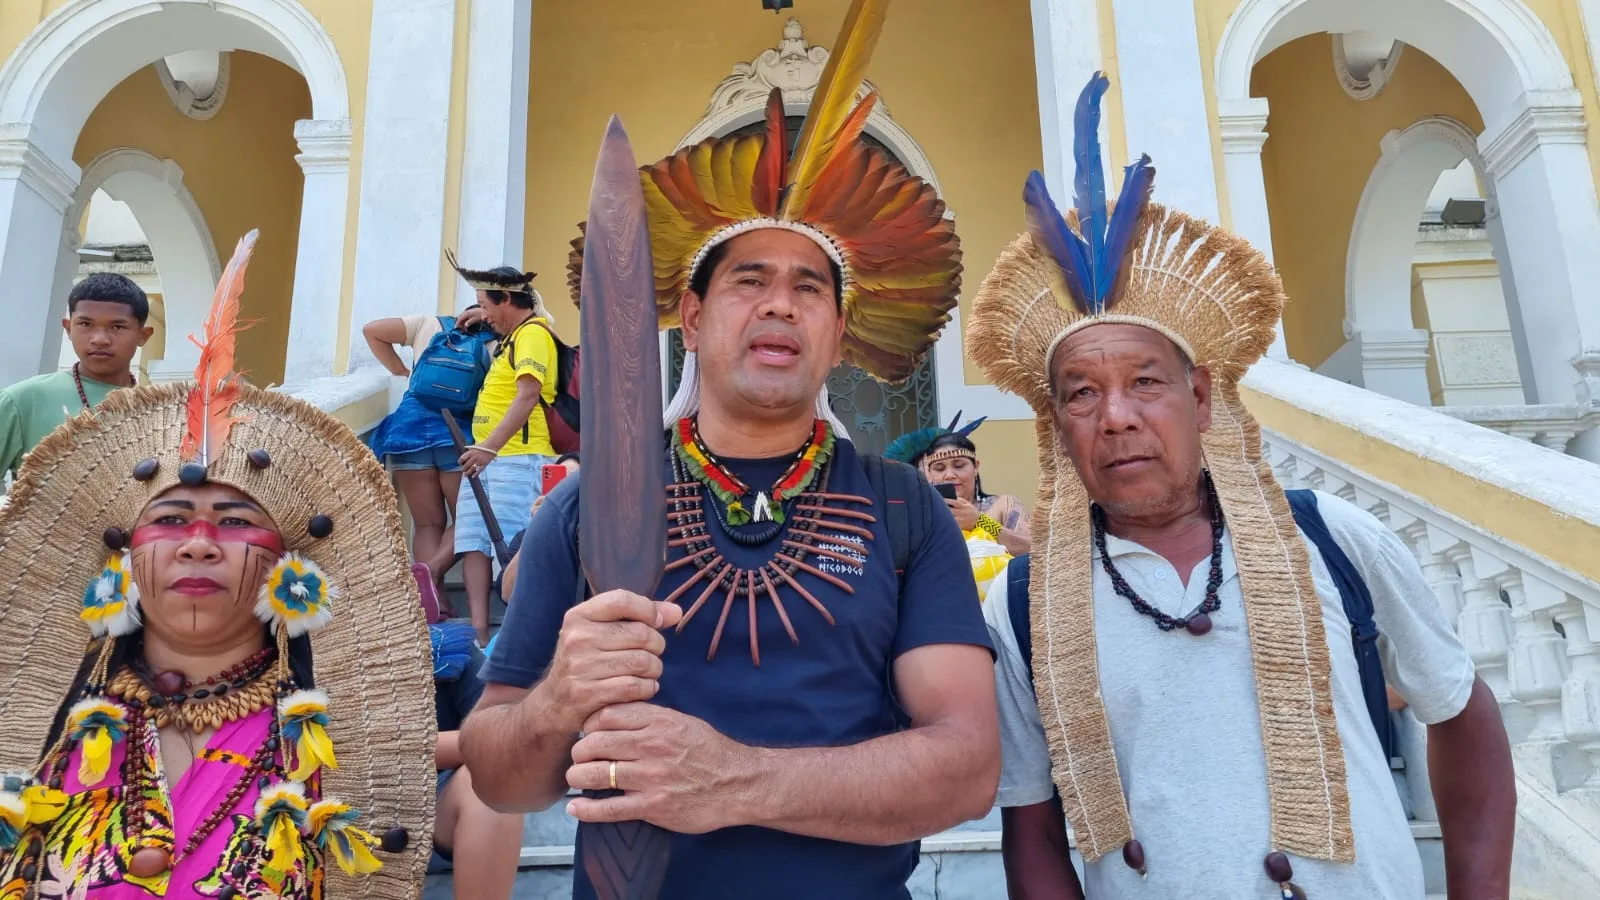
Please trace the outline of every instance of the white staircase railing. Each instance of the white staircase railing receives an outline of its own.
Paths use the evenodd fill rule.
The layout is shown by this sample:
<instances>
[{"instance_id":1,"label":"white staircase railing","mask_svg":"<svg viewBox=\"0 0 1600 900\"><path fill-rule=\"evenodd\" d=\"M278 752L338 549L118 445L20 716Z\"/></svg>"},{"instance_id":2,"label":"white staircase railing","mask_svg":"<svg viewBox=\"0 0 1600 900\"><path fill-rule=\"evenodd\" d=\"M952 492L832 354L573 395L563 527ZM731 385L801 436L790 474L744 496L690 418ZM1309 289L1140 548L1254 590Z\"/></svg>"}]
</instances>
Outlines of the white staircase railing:
<instances>
[{"instance_id":1,"label":"white staircase railing","mask_svg":"<svg viewBox=\"0 0 1600 900\"><path fill-rule=\"evenodd\" d=\"M1544 505L1572 526L1572 541L1593 541L1600 521L1600 466L1278 363L1263 363L1246 379L1247 386L1358 435L1360 440L1384 442L1418 460L1417 477L1426 480L1429 467L1443 466L1483 484L1480 496L1454 496L1444 503L1434 503L1270 427L1263 427L1264 453L1285 488L1313 488L1335 494L1369 511L1395 531L1414 552L1429 583L1500 705L1512 743L1519 784L1519 878L1536 880L1554 896L1600 896L1600 579L1572 568L1572 546L1539 549L1520 544L1494 528L1498 510L1529 501ZM1424 731L1413 722L1403 741L1414 812L1421 822L1437 818L1428 793ZM1548 552L1559 552L1569 564L1554 562Z\"/></svg>"}]
</instances>

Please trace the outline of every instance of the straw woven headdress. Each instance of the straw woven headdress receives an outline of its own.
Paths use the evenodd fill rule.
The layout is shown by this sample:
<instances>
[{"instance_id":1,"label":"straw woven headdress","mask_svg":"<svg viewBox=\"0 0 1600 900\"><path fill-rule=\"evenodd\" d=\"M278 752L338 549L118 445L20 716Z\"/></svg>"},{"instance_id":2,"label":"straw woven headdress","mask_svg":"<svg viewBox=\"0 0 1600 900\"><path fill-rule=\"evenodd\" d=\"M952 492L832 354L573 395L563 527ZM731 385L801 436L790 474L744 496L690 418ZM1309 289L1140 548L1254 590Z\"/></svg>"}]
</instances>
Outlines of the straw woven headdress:
<instances>
[{"instance_id":1,"label":"straw woven headdress","mask_svg":"<svg viewBox=\"0 0 1600 900\"><path fill-rule=\"evenodd\" d=\"M1334 717L1326 637L1308 558L1284 494L1261 457L1260 429L1239 400L1238 381L1269 347L1286 297L1267 259L1236 235L1148 201L1154 174L1147 156L1129 167L1115 210L1108 207L1098 148L1099 101L1110 83L1098 74L1079 100L1075 210L1065 219L1057 211L1036 171L1024 191L1031 227L1001 254L976 296L967 337L975 359L997 386L1026 398L1035 411L1041 482L1033 516L1035 566L1030 591L1038 702L1050 745L1055 781L1085 857L1092 860L1132 840L1139 811L1127 809L1099 684L1094 618L1090 500L1052 425L1051 353L1067 334L1104 322L1142 325L1165 336L1212 376L1212 427L1203 437L1204 455L1225 515L1240 577L1253 656L1270 798L1273 848L1306 857L1348 861L1355 855L1343 757Z\"/></svg>"},{"instance_id":2,"label":"straw woven headdress","mask_svg":"<svg viewBox=\"0 0 1600 900\"><path fill-rule=\"evenodd\" d=\"M660 328L678 327L680 302L697 268L715 247L743 233L772 227L792 231L812 239L840 270L845 331L841 346L843 359L884 382L904 382L936 340L959 296L961 265L960 241L935 189L860 137L878 96L874 93L855 103L884 20L889 0L855 0L847 14L791 154L780 89L769 95L763 132L751 136L710 138L640 170L648 210ZM569 257L569 283L575 303L579 298L583 238L580 234ZM695 391L693 368L686 364L679 406L685 415L699 404L685 393Z\"/></svg>"},{"instance_id":3,"label":"straw woven headdress","mask_svg":"<svg viewBox=\"0 0 1600 900\"><path fill-rule=\"evenodd\" d=\"M301 614L272 617L272 628L288 636L309 635L315 690L325 695L325 737L337 750L337 766L317 770L322 798L336 798L360 814L360 827L396 839L402 827L408 839L402 852L375 850L381 869L353 877L325 860L326 897L410 900L419 896L430 848L435 790L431 650L392 490L378 461L346 426L306 402L246 385L233 374L233 340L244 266L255 234L251 232L224 273L206 331L197 383L145 386L113 392L101 405L66 422L28 454L0 518L0 578L8 587L8 601L0 605L0 645L12 649L0 671L0 773L35 773L88 650L97 652L140 626L136 615L91 608L95 584L104 577L112 535L130 532L149 501L176 484L216 483L234 487L259 503L277 525L287 552L267 580L268 587L311 584L310 603ZM322 577L323 603L319 598L307 572ZM265 589L255 613L269 619Z\"/></svg>"}]
</instances>

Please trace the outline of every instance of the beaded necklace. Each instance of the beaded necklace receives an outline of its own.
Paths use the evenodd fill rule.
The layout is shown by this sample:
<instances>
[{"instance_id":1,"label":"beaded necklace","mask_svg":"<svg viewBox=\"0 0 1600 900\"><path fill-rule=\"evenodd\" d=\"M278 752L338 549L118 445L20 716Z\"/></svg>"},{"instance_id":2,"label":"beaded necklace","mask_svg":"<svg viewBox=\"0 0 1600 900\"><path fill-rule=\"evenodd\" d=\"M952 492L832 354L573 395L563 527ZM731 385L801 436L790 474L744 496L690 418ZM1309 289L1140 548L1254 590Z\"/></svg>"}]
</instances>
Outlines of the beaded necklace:
<instances>
[{"instance_id":1,"label":"beaded necklace","mask_svg":"<svg viewBox=\"0 0 1600 900\"><path fill-rule=\"evenodd\" d=\"M806 561L810 557L828 558L853 566L864 566L873 534L867 526L877 521L873 515L850 506L873 506L871 498L827 492L832 463L826 460L816 467L815 490L800 490L789 497L786 517L753 532L716 516L722 534L745 546L758 546L782 537L769 560L754 568L741 568L726 560L713 543L704 512L701 482L692 478L690 469L680 453L670 454L674 483L668 486L668 548L683 548L684 556L666 565L666 572L693 565L696 573L664 600L676 603L698 585L700 590L676 628L680 633L716 591L726 588L721 611L707 651L707 662L714 660L735 601L743 594L748 613L751 660L760 667L758 631L758 589L770 601L792 643L798 644L800 639L780 594L787 588L816 610L828 626L836 623L830 611L798 579L808 574L852 595L854 586Z\"/></svg>"},{"instance_id":2,"label":"beaded necklace","mask_svg":"<svg viewBox=\"0 0 1600 900\"><path fill-rule=\"evenodd\" d=\"M757 492L750 507L745 507L744 500L753 490L736 476L707 449L700 437L696 418L686 417L678 421L672 431L672 444L675 455L684 465L689 475L706 485L724 505L726 523L735 526L756 522L784 522L783 503L807 490L831 456L835 438L831 427L825 419L815 419L811 437L798 451L786 471L768 491Z\"/></svg>"},{"instance_id":3,"label":"beaded necklace","mask_svg":"<svg viewBox=\"0 0 1600 900\"><path fill-rule=\"evenodd\" d=\"M91 405L85 390L79 368L80 363L74 363L71 369L71 373L81 402L84 409L89 409ZM129 376L130 378L130 387L137 387L137 379L130 370Z\"/></svg>"},{"instance_id":4,"label":"beaded necklace","mask_svg":"<svg viewBox=\"0 0 1600 900\"><path fill-rule=\"evenodd\" d=\"M1171 631L1181 627L1197 637L1211 632L1213 625L1210 614L1220 609L1219 589L1222 579L1221 571L1223 520L1220 504L1209 471L1202 471L1202 477L1210 508L1210 521L1212 532L1212 549L1204 601L1184 618L1173 617L1151 606L1138 596L1116 568L1106 547L1105 512L1096 504L1091 504L1091 515L1095 548L1116 593L1128 600L1136 611L1153 619L1160 630Z\"/></svg>"},{"instance_id":5,"label":"beaded necklace","mask_svg":"<svg viewBox=\"0 0 1600 900\"><path fill-rule=\"evenodd\" d=\"M228 819L253 783L264 791L275 783L289 782L283 753L280 716L270 717L267 736L248 761L221 803L217 804L189 836L181 850L177 850L170 829L175 822L175 810L167 810L173 820L163 825L153 814L148 814L146 799L161 792L147 749L158 744L158 714L163 708L150 701L163 696L152 690L143 677L127 667L105 682L103 669L82 686L78 698L112 694L118 696L126 717L126 749L122 765L122 814L129 848L128 873L137 877L152 878L173 870L181 860L201 846L224 820ZM272 648L208 680L213 685L246 669L258 672L243 690L235 690L222 705L230 710L225 718L214 712L217 725L243 718L283 700L297 689L292 673L273 682L269 677L280 656ZM269 850L258 820L243 824L246 835L239 861L223 874L219 900L234 900L243 896L252 867L244 859L266 860ZM44 774L52 788L60 791L72 749L63 737L46 763ZM254 697L257 684L267 691L266 703L231 714L245 696ZM313 788L320 784L320 773L309 782ZM170 713L176 704L168 702L164 709Z\"/></svg>"}]
</instances>

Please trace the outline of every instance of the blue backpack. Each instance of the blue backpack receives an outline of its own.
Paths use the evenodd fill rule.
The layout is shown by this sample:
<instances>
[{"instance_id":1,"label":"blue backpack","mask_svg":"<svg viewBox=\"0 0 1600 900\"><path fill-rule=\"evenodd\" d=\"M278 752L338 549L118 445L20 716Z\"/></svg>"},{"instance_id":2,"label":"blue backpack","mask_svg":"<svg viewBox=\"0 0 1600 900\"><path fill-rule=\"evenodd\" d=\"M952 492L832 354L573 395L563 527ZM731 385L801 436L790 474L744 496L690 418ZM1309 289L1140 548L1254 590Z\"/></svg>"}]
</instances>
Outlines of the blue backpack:
<instances>
[{"instance_id":1,"label":"blue backpack","mask_svg":"<svg viewBox=\"0 0 1600 900\"><path fill-rule=\"evenodd\" d=\"M493 359L492 346L495 337L487 328L475 333L456 329L454 317L440 317L442 330L436 334L414 362L407 391L426 408L437 411L448 410L454 413L471 414Z\"/></svg>"},{"instance_id":2,"label":"blue backpack","mask_svg":"<svg viewBox=\"0 0 1600 900\"><path fill-rule=\"evenodd\" d=\"M1317 548L1339 591L1343 607L1351 626L1354 653L1358 664L1365 705L1386 757L1391 759L1398 755L1397 737L1389 711L1385 678L1377 645L1378 633L1370 591L1354 564L1333 537L1318 508L1315 494L1309 490L1287 490L1286 495L1297 524ZM1030 558L1022 555L1008 565L1008 613L1021 655L1032 679L1032 658L1029 590Z\"/></svg>"}]
</instances>

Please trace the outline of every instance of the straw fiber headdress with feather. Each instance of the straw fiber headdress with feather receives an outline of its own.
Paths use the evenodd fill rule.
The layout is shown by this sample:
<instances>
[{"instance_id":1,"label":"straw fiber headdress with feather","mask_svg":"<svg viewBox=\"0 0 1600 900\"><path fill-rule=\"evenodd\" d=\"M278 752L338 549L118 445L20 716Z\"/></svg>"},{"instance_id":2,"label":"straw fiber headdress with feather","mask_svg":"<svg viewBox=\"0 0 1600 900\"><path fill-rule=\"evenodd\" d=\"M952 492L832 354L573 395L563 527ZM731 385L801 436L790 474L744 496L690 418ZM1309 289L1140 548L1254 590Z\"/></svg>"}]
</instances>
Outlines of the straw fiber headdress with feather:
<instances>
[{"instance_id":1,"label":"straw fiber headdress with feather","mask_svg":"<svg viewBox=\"0 0 1600 900\"><path fill-rule=\"evenodd\" d=\"M1097 74L1081 97L1076 120L1075 209L1065 218L1057 211L1036 171L1024 190L1030 228L1005 250L975 297L967 338L975 359L997 386L1024 397L1035 410L1041 479L1034 515L1034 564L1030 595L1036 671L1054 673L1040 680L1038 693L1058 786L1085 858L1094 859L1132 839L1139 812L1127 807L1100 690L1093 614L1090 500L1052 425L1051 354L1065 336L1102 323L1145 326L1165 336L1213 377L1212 426L1202 438L1205 458L1222 505L1239 572L1252 648L1270 795L1273 848L1306 857L1347 861L1355 854L1342 752L1334 718L1327 643L1309 562L1283 491L1262 459L1259 428L1240 402L1237 382L1271 345L1285 299L1280 282L1266 258L1237 235L1149 201L1154 172L1146 156L1129 167L1117 203L1108 204L1098 145L1099 102L1109 83Z\"/></svg>"},{"instance_id":2,"label":"straw fiber headdress with feather","mask_svg":"<svg viewBox=\"0 0 1600 900\"><path fill-rule=\"evenodd\" d=\"M679 326L679 304L698 265L715 246L742 233L763 228L784 228L811 237L841 270L846 329L841 348L844 359L883 381L900 382L909 377L946 322L959 294L961 263L959 240L935 190L881 150L859 139L878 96L872 94L854 104L882 26L889 0L856 0L849 10L791 154L788 149L781 90L770 94L763 132L751 136L710 138L640 170L649 215L660 327ZM583 239L581 234L569 259L569 284L577 301Z\"/></svg>"},{"instance_id":3,"label":"straw fiber headdress with feather","mask_svg":"<svg viewBox=\"0 0 1600 900\"><path fill-rule=\"evenodd\" d=\"M205 325L200 362L194 383L152 385L114 391L102 404L67 421L27 455L0 518L0 581L8 585L9 601L0 605L0 645L13 649L0 669L0 772L35 772L48 734L64 706L92 640L76 599L105 566L107 529L131 532L149 501L180 483L210 482L234 487L259 503L280 531L286 550L317 566L339 588L327 624L309 635L312 678L328 699L326 735L337 748L337 766L319 772L321 791L360 811L363 825L380 833L401 826L410 837L403 852L378 854L382 868L359 878L328 864L323 870L328 897L415 900L428 862L435 790L432 757L435 728L431 651L395 498L381 465L347 426L305 402L246 384L232 369L245 268L256 234L250 233L227 266Z\"/></svg>"}]
</instances>

